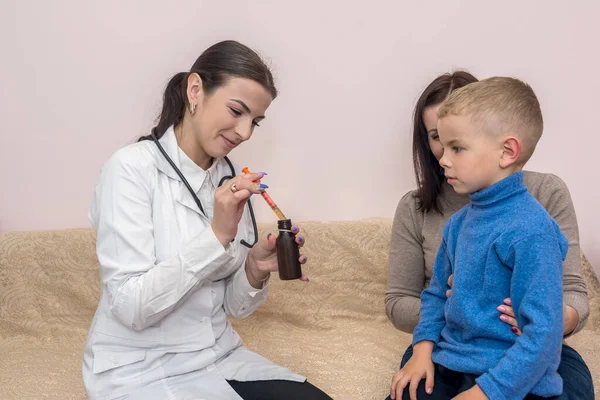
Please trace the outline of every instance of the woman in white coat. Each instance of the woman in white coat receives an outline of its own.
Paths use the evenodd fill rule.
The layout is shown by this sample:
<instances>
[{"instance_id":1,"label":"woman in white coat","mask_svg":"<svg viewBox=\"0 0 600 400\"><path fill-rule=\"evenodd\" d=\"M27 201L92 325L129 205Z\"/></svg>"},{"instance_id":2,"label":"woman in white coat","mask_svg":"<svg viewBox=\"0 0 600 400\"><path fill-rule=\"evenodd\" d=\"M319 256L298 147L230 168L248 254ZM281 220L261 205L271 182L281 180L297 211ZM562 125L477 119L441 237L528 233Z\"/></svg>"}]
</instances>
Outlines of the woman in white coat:
<instances>
[{"instance_id":1,"label":"woman in white coat","mask_svg":"<svg viewBox=\"0 0 600 400\"><path fill-rule=\"evenodd\" d=\"M270 70L254 51L233 40L212 45L196 61L190 71L177 74L168 83L158 124L152 131L200 200L199 205L149 135L116 152L104 166L97 184L89 214L97 235L97 248L101 277L101 298L89 332L83 359L83 378L89 399L330 399L327 395L298 375L246 349L225 316L247 317L266 300L270 273L278 269L275 251L275 235L269 235L250 250L240 242L254 243L253 231L246 204L252 194L260 193L267 186L253 183L263 177L264 173L236 176L219 187L221 178L232 173L224 158L231 150L251 137L277 93ZM303 237L297 236L296 243L303 245Z\"/></svg>"}]
</instances>

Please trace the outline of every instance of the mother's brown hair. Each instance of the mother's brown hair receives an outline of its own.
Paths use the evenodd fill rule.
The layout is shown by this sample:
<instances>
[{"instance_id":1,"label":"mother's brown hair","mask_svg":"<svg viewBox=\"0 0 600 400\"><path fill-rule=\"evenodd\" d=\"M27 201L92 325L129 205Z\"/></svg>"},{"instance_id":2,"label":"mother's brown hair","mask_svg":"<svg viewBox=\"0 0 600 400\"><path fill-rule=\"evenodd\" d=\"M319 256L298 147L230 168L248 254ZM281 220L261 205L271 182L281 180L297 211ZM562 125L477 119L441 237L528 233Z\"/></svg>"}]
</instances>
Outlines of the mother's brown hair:
<instances>
[{"instance_id":1,"label":"mother's brown hair","mask_svg":"<svg viewBox=\"0 0 600 400\"><path fill-rule=\"evenodd\" d=\"M415 176L417 184L417 196L419 210L426 212L433 210L441 214L443 210L439 200L439 196L444 180L444 172L430 148L428 134L423 121L423 112L427 107L439 105L445 100L452 91L479 80L466 71L455 71L457 72L443 74L430 83L421 95L416 104L413 117L413 163Z\"/></svg>"}]
</instances>

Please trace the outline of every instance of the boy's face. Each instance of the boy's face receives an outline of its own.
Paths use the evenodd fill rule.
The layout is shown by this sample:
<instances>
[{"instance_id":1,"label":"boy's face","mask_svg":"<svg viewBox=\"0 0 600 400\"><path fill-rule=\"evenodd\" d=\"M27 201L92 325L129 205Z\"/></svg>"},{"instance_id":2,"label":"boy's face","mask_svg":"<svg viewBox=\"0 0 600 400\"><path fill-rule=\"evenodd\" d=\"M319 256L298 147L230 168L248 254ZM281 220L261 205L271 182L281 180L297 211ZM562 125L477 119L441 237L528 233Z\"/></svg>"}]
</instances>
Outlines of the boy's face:
<instances>
[{"instance_id":1,"label":"boy's face","mask_svg":"<svg viewBox=\"0 0 600 400\"><path fill-rule=\"evenodd\" d=\"M501 141L482 131L481 127L471 123L469 116L459 115L448 115L438 121L437 127L440 141L444 149L440 164L444 169L449 183L457 193L465 194L477 192L494 184L504 178L503 170L500 166L500 159L503 153Z\"/></svg>"}]
</instances>

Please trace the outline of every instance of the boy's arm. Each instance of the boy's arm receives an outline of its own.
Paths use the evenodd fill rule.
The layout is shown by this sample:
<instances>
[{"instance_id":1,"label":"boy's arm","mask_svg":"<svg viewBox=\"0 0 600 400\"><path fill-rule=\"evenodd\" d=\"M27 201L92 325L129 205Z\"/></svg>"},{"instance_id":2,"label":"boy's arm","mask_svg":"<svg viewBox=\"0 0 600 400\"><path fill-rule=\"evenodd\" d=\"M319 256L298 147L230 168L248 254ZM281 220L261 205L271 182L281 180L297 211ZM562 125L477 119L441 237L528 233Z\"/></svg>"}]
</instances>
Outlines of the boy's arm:
<instances>
[{"instance_id":1,"label":"boy's arm","mask_svg":"<svg viewBox=\"0 0 600 400\"><path fill-rule=\"evenodd\" d=\"M511 283L511 296L514 304L519 304L519 308L514 311L522 330L522 334L496 366L475 380L490 399L511 399L524 398L546 373L560 351L563 333L562 264L563 258L557 236L550 234L543 234L525 238L513 244L507 260L507 265L514 265Z\"/></svg>"},{"instance_id":2,"label":"boy's arm","mask_svg":"<svg viewBox=\"0 0 600 400\"><path fill-rule=\"evenodd\" d=\"M420 320L413 334L413 345L425 340L435 343L439 341L442 330L445 325L444 306L447 299L446 292L449 288L447 283L449 277L452 273L452 267L448 255L446 242L449 223L445 225L443 233L443 239L436 258L433 270L433 275L428 288L424 290L421 296Z\"/></svg>"}]
</instances>

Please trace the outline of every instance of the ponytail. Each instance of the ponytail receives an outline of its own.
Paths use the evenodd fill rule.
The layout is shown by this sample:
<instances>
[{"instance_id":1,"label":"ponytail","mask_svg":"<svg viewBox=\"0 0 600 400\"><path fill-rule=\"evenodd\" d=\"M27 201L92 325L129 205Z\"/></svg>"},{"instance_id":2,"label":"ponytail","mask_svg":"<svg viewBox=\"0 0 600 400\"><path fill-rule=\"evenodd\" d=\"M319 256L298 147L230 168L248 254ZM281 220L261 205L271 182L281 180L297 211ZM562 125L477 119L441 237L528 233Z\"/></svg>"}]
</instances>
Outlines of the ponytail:
<instances>
[{"instance_id":1,"label":"ponytail","mask_svg":"<svg viewBox=\"0 0 600 400\"><path fill-rule=\"evenodd\" d=\"M186 98L185 94L186 86L184 83L185 79L188 77L189 73L185 72L180 72L173 76L167 84L163 97L163 106L156 126L152 130L157 139L161 138L169 127L177 124L182 121L185 112L186 104ZM139 137L138 141L148 140L152 139L151 135Z\"/></svg>"},{"instance_id":2,"label":"ponytail","mask_svg":"<svg viewBox=\"0 0 600 400\"><path fill-rule=\"evenodd\" d=\"M187 79L190 73L197 73L202 80L202 89L205 95L210 95L218 88L222 86L232 77L238 77L252 80L262 85L271 95L274 100L278 94L274 84L272 73L257 53L248 47L236 41L229 40L214 44L202 53L195 62L189 72L181 72L172 77L165 90L163 98L163 105L157 125L151 131L157 138L161 138L169 127L178 124L183 120L187 104ZM151 135L140 137L139 141L152 139Z\"/></svg>"}]
</instances>

